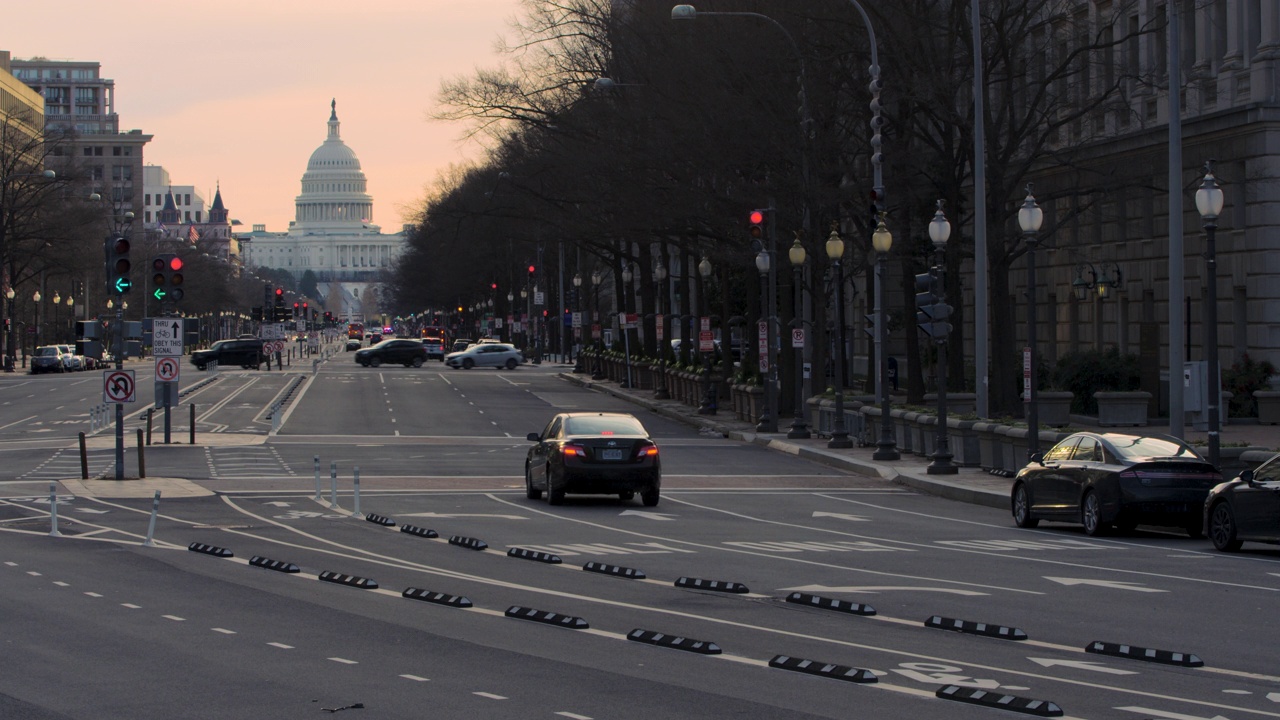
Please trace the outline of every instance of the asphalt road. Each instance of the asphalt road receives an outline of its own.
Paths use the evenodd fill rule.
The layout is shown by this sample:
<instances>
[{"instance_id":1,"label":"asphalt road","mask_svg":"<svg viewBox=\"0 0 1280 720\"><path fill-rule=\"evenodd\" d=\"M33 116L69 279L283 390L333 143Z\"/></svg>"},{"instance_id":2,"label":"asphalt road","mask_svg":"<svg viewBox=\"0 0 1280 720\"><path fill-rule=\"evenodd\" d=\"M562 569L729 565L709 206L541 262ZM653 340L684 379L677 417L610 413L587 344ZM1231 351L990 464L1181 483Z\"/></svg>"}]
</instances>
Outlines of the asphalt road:
<instances>
[{"instance_id":1,"label":"asphalt road","mask_svg":"<svg viewBox=\"0 0 1280 720\"><path fill-rule=\"evenodd\" d=\"M169 477L147 547L153 500L143 481L57 484L60 538L51 537L47 481L13 478L0 486L0 716L8 718L305 717L361 703L360 717L557 718L970 718L1007 716L1027 699L1055 703L1068 718L1280 718L1280 677L1274 667L1278 625L1269 617L1280 589L1280 553L1258 546L1230 556L1171 532L1091 539L1070 526L1018 531L1004 511L942 500L754 446L704 435L660 417L640 415L663 447L664 497L656 509L611 498L572 495L562 507L525 499L521 474L526 432L539 430L554 409L626 409L618 400L567 385L549 367L503 372L349 368L340 356L291 390L278 434L238 433L255 443L152 448L146 464ZM228 429L256 415L294 380L258 373L234 371L201 392ZM55 386L15 404L0 382L0 412L70 412L70 388ZM0 433L6 458L52 450ZM234 558L190 551L190 543L230 550ZM936 697L972 694L1000 709ZM355 516L354 467L361 467L360 515ZM1085 651L1098 642L1129 657ZM1193 654L1203 667L1167 664ZM329 463L338 467L337 491L330 490ZM314 481L315 456L321 456L320 494ZM818 674L784 669L806 661ZM649 645L655 635L680 647Z\"/></svg>"}]
</instances>

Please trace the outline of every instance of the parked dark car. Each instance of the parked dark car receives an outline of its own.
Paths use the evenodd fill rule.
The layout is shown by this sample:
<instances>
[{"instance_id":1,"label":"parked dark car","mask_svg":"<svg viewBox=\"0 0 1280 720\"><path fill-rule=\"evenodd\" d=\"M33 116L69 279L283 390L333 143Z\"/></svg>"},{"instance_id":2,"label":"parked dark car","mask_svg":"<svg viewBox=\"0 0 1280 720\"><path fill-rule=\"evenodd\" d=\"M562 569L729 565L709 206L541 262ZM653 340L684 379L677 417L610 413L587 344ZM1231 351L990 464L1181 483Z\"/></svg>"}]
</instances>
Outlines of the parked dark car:
<instances>
[{"instance_id":1,"label":"parked dark car","mask_svg":"<svg viewBox=\"0 0 1280 720\"><path fill-rule=\"evenodd\" d=\"M1042 456L1038 452L1016 476L1011 493L1011 508L1016 525L1032 529L1042 520L1081 523L1087 535L1100 535L1113 525L1126 531L1142 524L1180 527L1193 537L1200 537L1203 530L1203 507L1210 490L1221 481L1221 474L1192 448L1176 438L1083 432L1070 435Z\"/></svg>"},{"instance_id":2,"label":"parked dark car","mask_svg":"<svg viewBox=\"0 0 1280 720\"><path fill-rule=\"evenodd\" d=\"M45 373L49 372L62 373L66 370L60 349L56 346L43 346L35 348L30 360L30 370L31 374Z\"/></svg>"},{"instance_id":3,"label":"parked dark car","mask_svg":"<svg viewBox=\"0 0 1280 720\"><path fill-rule=\"evenodd\" d=\"M1228 552L1238 551L1244 541L1280 544L1280 453L1257 468L1244 470L1234 479L1214 487L1210 492L1204 506L1205 532L1217 550Z\"/></svg>"},{"instance_id":4,"label":"parked dark car","mask_svg":"<svg viewBox=\"0 0 1280 720\"><path fill-rule=\"evenodd\" d=\"M263 340L255 338L253 339L233 339L217 341L205 350L193 351L190 361L198 370L204 370L210 364L215 362L221 367L231 367L238 366L244 369L258 369L261 364Z\"/></svg>"},{"instance_id":5,"label":"parked dark car","mask_svg":"<svg viewBox=\"0 0 1280 720\"><path fill-rule=\"evenodd\" d=\"M545 491L549 504L560 505L567 493L616 494L624 501L631 500L638 491L645 506L657 506L660 497L661 467L658 448L643 425L632 415L624 413L561 413L554 416L541 433L529 433L528 440L536 444L528 451L525 466L526 495L530 499L539 499Z\"/></svg>"},{"instance_id":6,"label":"parked dark car","mask_svg":"<svg viewBox=\"0 0 1280 720\"><path fill-rule=\"evenodd\" d=\"M370 347L359 350L355 353L355 361L365 367L378 367L384 364L402 364L407 367L421 367L427 361L427 353L421 342L415 339L404 339L391 338L382 341Z\"/></svg>"}]
</instances>

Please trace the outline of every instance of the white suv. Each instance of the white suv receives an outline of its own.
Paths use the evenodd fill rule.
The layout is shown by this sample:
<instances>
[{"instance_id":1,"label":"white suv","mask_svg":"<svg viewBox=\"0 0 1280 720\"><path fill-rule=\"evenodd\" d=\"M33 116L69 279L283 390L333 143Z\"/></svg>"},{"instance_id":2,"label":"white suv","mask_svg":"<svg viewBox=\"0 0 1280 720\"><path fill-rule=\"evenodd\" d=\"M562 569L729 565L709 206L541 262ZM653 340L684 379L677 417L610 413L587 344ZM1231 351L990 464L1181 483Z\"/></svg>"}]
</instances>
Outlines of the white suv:
<instances>
[{"instance_id":1,"label":"white suv","mask_svg":"<svg viewBox=\"0 0 1280 720\"><path fill-rule=\"evenodd\" d=\"M512 371L525 361L522 353L510 344L491 342L484 342L472 346L463 351L451 353L445 357L445 364L453 368L471 369L475 367L484 367L505 368Z\"/></svg>"}]
</instances>

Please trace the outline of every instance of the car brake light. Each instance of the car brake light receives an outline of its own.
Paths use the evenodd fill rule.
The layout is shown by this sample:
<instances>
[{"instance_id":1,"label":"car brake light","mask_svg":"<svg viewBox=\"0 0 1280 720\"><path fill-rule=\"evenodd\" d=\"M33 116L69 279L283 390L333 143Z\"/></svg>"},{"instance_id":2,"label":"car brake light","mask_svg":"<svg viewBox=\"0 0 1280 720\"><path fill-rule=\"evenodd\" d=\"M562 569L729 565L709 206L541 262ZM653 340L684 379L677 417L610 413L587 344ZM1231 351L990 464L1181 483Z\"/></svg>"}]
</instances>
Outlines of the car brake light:
<instances>
[{"instance_id":1,"label":"car brake light","mask_svg":"<svg viewBox=\"0 0 1280 720\"><path fill-rule=\"evenodd\" d=\"M649 456L658 456L658 448L654 445L645 445L638 449L636 456L639 459Z\"/></svg>"},{"instance_id":2,"label":"car brake light","mask_svg":"<svg viewBox=\"0 0 1280 720\"><path fill-rule=\"evenodd\" d=\"M580 445L574 444L567 444L562 447L562 454L567 456L574 455L584 458L586 457L586 449Z\"/></svg>"}]
</instances>

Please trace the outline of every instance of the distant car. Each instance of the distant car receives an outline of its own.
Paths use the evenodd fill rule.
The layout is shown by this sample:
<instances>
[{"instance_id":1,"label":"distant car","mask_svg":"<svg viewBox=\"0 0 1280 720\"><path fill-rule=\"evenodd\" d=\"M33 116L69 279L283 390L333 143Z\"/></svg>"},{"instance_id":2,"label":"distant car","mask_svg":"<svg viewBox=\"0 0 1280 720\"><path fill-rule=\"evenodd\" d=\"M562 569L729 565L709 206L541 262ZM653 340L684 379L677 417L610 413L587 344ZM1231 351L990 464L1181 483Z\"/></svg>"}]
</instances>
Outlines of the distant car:
<instances>
[{"instance_id":1,"label":"distant car","mask_svg":"<svg viewBox=\"0 0 1280 720\"><path fill-rule=\"evenodd\" d=\"M484 367L505 368L509 370L514 370L524 362L523 354L512 345L501 343L479 343L459 352L451 353L445 357L445 364L453 368L471 369L475 367Z\"/></svg>"},{"instance_id":2,"label":"distant car","mask_svg":"<svg viewBox=\"0 0 1280 720\"><path fill-rule=\"evenodd\" d=\"M205 350L193 351L190 361L198 370L203 370L215 361L220 367L233 367L238 366L244 369L259 369L263 355L262 350L263 344L262 339L230 339L217 341Z\"/></svg>"},{"instance_id":3,"label":"distant car","mask_svg":"<svg viewBox=\"0 0 1280 720\"><path fill-rule=\"evenodd\" d=\"M412 339L403 339L391 338L380 342L370 347L359 350L355 353L355 361L359 364L366 367L378 367L384 364L402 364L407 367L421 367L427 360L426 350L420 341Z\"/></svg>"},{"instance_id":4,"label":"distant car","mask_svg":"<svg viewBox=\"0 0 1280 720\"><path fill-rule=\"evenodd\" d=\"M428 359L438 359L442 362L445 358L444 339L437 337L427 337L422 339L422 344L426 350Z\"/></svg>"},{"instance_id":5,"label":"distant car","mask_svg":"<svg viewBox=\"0 0 1280 720\"><path fill-rule=\"evenodd\" d=\"M84 369L82 361L75 353L73 346L66 344L60 344L56 346L59 350L61 354L65 371L79 371Z\"/></svg>"},{"instance_id":6,"label":"distant car","mask_svg":"<svg viewBox=\"0 0 1280 720\"><path fill-rule=\"evenodd\" d=\"M655 507L660 499L661 467L658 448L643 425L632 415L624 413L561 413L554 416L541 433L530 433L526 438L536 444L528 450L525 465L526 497L536 500L545 492L549 503L556 506L562 503L566 493L616 494L624 501L630 500L639 492L644 506Z\"/></svg>"},{"instance_id":7,"label":"distant car","mask_svg":"<svg viewBox=\"0 0 1280 720\"><path fill-rule=\"evenodd\" d=\"M1140 523L1180 527L1193 537L1200 537L1203 530L1203 507L1210 490L1221 481L1221 474L1192 448L1176 438L1139 436L1126 434L1081 432L1068 436L1043 455L1038 453L1016 476L1011 493L1011 510L1017 527L1033 528L1042 520L1081 523L1089 536L1103 534L1111 525L1130 531Z\"/></svg>"},{"instance_id":8,"label":"distant car","mask_svg":"<svg viewBox=\"0 0 1280 720\"><path fill-rule=\"evenodd\" d=\"M43 346L35 348L30 360L30 374L36 374L52 372L59 373L66 372L67 369L60 350L57 346Z\"/></svg>"},{"instance_id":9,"label":"distant car","mask_svg":"<svg viewBox=\"0 0 1280 720\"><path fill-rule=\"evenodd\" d=\"M1217 550L1228 552L1239 550L1244 541L1280 544L1280 454L1276 454L1256 469L1245 469L1234 479L1216 486L1210 491L1204 506L1204 517L1205 532Z\"/></svg>"},{"instance_id":10,"label":"distant car","mask_svg":"<svg viewBox=\"0 0 1280 720\"><path fill-rule=\"evenodd\" d=\"M459 352L465 350L473 344L473 341L466 339L455 339L453 343L452 342L451 352Z\"/></svg>"},{"instance_id":11,"label":"distant car","mask_svg":"<svg viewBox=\"0 0 1280 720\"><path fill-rule=\"evenodd\" d=\"M345 346L345 351L357 351L361 349L362 345L361 340L351 339L347 339Z\"/></svg>"}]
</instances>

